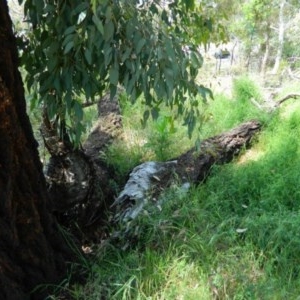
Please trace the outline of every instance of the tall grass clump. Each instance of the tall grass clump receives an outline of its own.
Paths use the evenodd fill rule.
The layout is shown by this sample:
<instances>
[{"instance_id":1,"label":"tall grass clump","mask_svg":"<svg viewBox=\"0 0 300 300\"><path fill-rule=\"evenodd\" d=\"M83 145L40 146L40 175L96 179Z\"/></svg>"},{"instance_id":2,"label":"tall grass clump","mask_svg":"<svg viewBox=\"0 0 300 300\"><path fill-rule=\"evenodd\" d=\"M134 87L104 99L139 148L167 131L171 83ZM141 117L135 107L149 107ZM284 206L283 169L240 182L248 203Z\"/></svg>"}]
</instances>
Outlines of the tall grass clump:
<instances>
[{"instance_id":1,"label":"tall grass clump","mask_svg":"<svg viewBox=\"0 0 300 300\"><path fill-rule=\"evenodd\" d=\"M258 270L259 278L252 282L251 295L257 299L278 299L287 298L294 299L298 295L300 279L300 236L298 230L300 223L299 213L300 209L300 194L298 189L300 182L299 172L300 164L299 154L300 114L296 111L287 117L277 116L262 135L255 150L264 152L255 160L251 160L238 164L230 164L224 167L215 168L213 172L214 176L208 179L207 183L198 189L198 197L206 202L204 210L211 212L210 223L215 224L212 242L216 249L227 249L225 252L235 247L239 248L238 260L250 248L254 258L258 263Z\"/></svg>"},{"instance_id":2,"label":"tall grass clump","mask_svg":"<svg viewBox=\"0 0 300 300\"><path fill-rule=\"evenodd\" d=\"M258 102L262 101L262 95L258 86L254 81L247 76L243 76L236 78L233 82L233 97L237 99L242 102L247 102L252 98Z\"/></svg>"},{"instance_id":3,"label":"tall grass clump","mask_svg":"<svg viewBox=\"0 0 300 300\"><path fill-rule=\"evenodd\" d=\"M259 87L250 79L246 77L240 77L234 80L233 85L232 97L229 97L223 94L218 94L214 95L214 100L210 101L207 105L203 105L202 110L205 117L203 123L200 134L203 139L220 133L230 129L242 123L253 119L257 119L263 123L267 123L271 117L267 113L258 108L251 99L255 99L256 102L261 102L263 99Z\"/></svg>"},{"instance_id":4,"label":"tall grass clump","mask_svg":"<svg viewBox=\"0 0 300 300\"><path fill-rule=\"evenodd\" d=\"M111 242L101 247L95 258L94 270L87 285L82 288L82 294L89 295L89 299L210 299L210 289L209 280L206 268L202 268L202 263L206 264L208 259L205 254L207 247L206 239L195 231L205 230L205 226L199 209L195 206L196 202L191 203L191 212L186 206L186 192L177 187L173 188L165 193L161 201L162 211L157 206L149 205L141 216L130 223L130 233L127 226L123 239L119 237L117 243Z\"/></svg>"},{"instance_id":5,"label":"tall grass clump","mask_svg":"<svg viewBox=\"0 0 300 300\"><path fill-rule=\"evenodd\" d=\"M145 144L145 148L150 151L154 153L155 160L161 161L165 161L173 157L174 153L173 149L177 139L175 136L177 129L175 128L174 119L171 115L160 115L157 119L152 121L150 126L148 127L149 129L147 136L147 143Z\"/></svg>"},{"instance_id":6,"label":"tall grass clump","mask_svg":"<svg viewBox=\"0 0 300 300\"><path fill-rule=\"evenodd\" d=\"M142 98L133 104L125 95L121 95L120 99L120 103L122 114L123 134L121 139L113 142L102 155L106 162L114 168L122 184L126 178L128 174L134 167L143 162L151 160L158 161L165 161L178 156L194 145L194 139L189 139L187 133L187 128L183 124L182 118L174 113L170 107L160 107L159 116L155 119L149 118L146 124L142 125L143 114L146 108Z\"/></svg>"}]
</instances>

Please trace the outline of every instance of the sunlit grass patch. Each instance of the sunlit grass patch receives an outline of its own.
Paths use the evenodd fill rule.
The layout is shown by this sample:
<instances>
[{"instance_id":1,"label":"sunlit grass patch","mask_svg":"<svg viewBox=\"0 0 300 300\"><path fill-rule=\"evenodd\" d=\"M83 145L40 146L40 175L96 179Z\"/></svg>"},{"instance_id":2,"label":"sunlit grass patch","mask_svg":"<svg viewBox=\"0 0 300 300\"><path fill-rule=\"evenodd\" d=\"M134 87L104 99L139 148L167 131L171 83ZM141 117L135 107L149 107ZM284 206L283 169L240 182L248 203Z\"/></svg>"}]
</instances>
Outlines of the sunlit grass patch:
<instances>
[{"instance_id":1,"label":"sunlit grass patch","mask_svg":"<svg viewBox=\"0 0 300 300\"><path fill-rule=\"evenodd\" d=\"M238 164L243 164L247 163L251 161L256 161L260 159L264 154L261 150L257 149L249 149L240 155L237 161Z\"/></svg>"},{"instance_id":2,"label":"sunlit grass patch","mask_svg":"<svg viewBox=\"0 0 300 300\"><path fill-rule=\"evenodd\" d=\"M169 266L165 275L166 280L164 285L161 287L160 291L157 292L150 298L155 299L179 299L177 300L186 299L211 299L211 292L207 276L196 263L191 262L187 262L184 258L175 258Z\"/></svg>"},{"instance_id":3,"label":"sunlit grass patch","mask_svg":"<svg viewBox=\"0 0 300 300\"><path fill-rule=\"evenodd\" d=\"M213 296L212 299L254 299L258 296L259 290L257 286L260 282L264 281L266 276L260 262L262 254L256 255L251 248L251 245L243 247L237 246L238 247L233 247L225 251L221 252L216 251L215 259L212 263L213 267L210 276L210 283Z\"/></svg>"}]
</instances>

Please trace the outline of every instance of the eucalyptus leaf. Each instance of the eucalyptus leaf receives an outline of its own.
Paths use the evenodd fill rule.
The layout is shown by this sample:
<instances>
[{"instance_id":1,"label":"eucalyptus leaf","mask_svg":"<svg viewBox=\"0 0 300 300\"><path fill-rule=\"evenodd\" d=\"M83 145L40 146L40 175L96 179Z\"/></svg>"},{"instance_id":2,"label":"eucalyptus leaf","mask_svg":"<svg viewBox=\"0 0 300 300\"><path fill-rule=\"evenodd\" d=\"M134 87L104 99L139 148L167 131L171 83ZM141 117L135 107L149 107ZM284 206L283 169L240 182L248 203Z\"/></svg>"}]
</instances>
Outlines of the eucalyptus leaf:
<instances>
[{"instance_id":1,"label":"eucalyptus leaf","mask_svg":"<svg viewBox=\"0 0 300 300\"><path fill-rule=\"evenodd\" d=\"M97 16L98 15L93 15L92 19L98 30L103 36L104 34L104 29L103 25L101 21Z\"/></svg>"},{"instance_id":2,"label":"eucalyptus leaf","mask_svg":"<svg viewBox=\"0 0 300 300\"><path fill-rule=\"evenodd\" d=\"M144 46L145 46L146 42L146 40L142 38L141 41L140 39L136 47L136 54L139 54Z\"/></svg>"},{"instance_id":3,"label":"eucalyptus leaf","mask_svg":"<svg viewBox=\"0 0 300 300\"><path fill-rule=\"evenodd\" d=\"M66 36L63 41L62 44L63 47L67 47L65 46L70 42L74 40L75 35L74 34L70 34ZM58 46L55 48L51 45L50 44L51 49L53 47L52 53L53 52L57 51L58 47L59 49L59 45L58 43L54 43L52 42L55 46L56 45Z\"/></svg>"},{"instance_id":4,"label":"eucalyptus leaf","mask_svg":"<svg viewBox=\"0 0 300 300\"><path fill-rule=\"evenodd\" d=\"M159 114L159 108L157 107L153 107L151 110L151 115L154 120L156 120L158 118Z\"/></svg>"},{"instance_id":5,"label":"eucalyptus leaf","mask_svg":"<svg viewBox=\"0 0 300 300\"><path fill-rule=\"evenodd\" d=\"M110 21L104 25L104 37L105 41L108 41L112 39L114 34L114 23L111 21Z\"/></svg>"},{"instance_id":6,"label":"eucalyptus leaf","mask_svg":"<svg viewBox=\"0 0 300 300\"><path fill-rule=\"evenodd\" d=\"M118 68L117 68L114 66L112 66L109 73L110 81L111 84L117 86L119 77L119 72Z\"/></svg>"},{"instance_id":7,"label":"eucalyptus leaf","mask_svg":"<svg viewBox=\"0 0 300 300\"><path fill-rule=\"evenodd\" d=\"M66 54L70 52L74 46L74 41L73 40L69 42L68 42L65 47L64 52L64 54Z\"/></svg>"},{"instance_id":8,"label":"eucalyptus leaf","mask_svg":"<svg viewBox=\"0 0 300 300\"><path fill-rule=\"evenodd\" d=\"M74 32L76 28L76 26L74 25L69 27L65 30L64 35L68 35Z\"/></svg>"},{"instance_id":9,"label":"eucalyptus leaf","mask_svg":"<svg viewBox=\"0 0 300 300\"><path fill-rule=\"evenodd\" d=\"M82 2L84 3L80 3L74 10L73 13L76 14L81 14L79 13L83 12L88 9L88 3L86 2Z\"/></svg>"},{"instance_id":10,"label":"eucalyptus leaf","mask_svg":"<svg viewBox=\"0 0 300 300\"><path fill-rule=\"evenodd\" d=\"M90 50L91 49L86 48L84 54L86 60L89 65L91 65L92 61L92 54Z\"/></svg>"},{"instance_id":11,"label":"eucalyptus leaf","mask_svg":"<svg viewBox=\"0 0 300 300\"><path fill-rule=\"evenodd\" d=\"M130 56L132 49L131 48L127 48L122 55L121 60L121 62L125 62Z\"/></svg>"},{"instance_id":12,"label":"eucalyptus leaf","mask_svg":"<svg viewBox=\"0 0 300 300\"><path fill-rule=\"evenodd\" d=\"M77 121L81 121L83 118L83 111L82 106L78 101L74 101L73 107L75 115L77 119Z\"/></svg>"}]
</instances>

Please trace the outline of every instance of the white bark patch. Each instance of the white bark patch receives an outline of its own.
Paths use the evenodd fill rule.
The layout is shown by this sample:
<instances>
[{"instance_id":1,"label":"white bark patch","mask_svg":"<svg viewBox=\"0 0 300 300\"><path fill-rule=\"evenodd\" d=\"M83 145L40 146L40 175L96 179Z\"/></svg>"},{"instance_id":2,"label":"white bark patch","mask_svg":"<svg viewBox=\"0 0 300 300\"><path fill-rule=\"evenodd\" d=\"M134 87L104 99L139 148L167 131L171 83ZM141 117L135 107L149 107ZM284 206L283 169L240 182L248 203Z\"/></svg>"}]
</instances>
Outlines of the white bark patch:
<instances>
[{"instance_id":1,"label":"white bark patch","mask_svg":"<svg viewBox=\"0 0 300 300\"><path fill-rule=\"evenodd\" d=\"M122 219L125 220L132 219L136 218L143 209L148 200L151 195L160 184L164 184L164 181L169 179L172 177L175 168L177 164L177 161L163 162L155 162L151 161L142 164L134 168L130 175L129 179L126 184L124 188L115 201L112 206L129 206L123 211L122 209Z\"/></svg>"}]
</instances>

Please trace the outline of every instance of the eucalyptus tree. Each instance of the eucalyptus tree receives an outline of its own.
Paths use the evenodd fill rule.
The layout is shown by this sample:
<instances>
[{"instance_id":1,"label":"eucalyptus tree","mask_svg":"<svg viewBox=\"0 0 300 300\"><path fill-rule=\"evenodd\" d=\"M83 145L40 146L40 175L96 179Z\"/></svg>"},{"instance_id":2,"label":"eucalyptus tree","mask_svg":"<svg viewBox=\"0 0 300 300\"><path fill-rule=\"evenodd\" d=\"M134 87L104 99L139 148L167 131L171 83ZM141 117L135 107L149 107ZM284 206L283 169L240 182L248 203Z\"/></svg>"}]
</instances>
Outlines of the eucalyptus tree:
<instances>
[{"instance_id":1,"label":"eucalyptus tree","mask_svg":"<svg viewBox=\"0 0 300 300\"><path fill-rule=\"evenodd\" d=\"M286 23L284 19L284 12L287 1L285 0L281 0L279 3L278 23L278 43L277 50L276 54L275 61L272 72L275 74L277 73L280 65L282 55L284 44L284 40L286 25Z\"/></svg>"},{"instance_id":2,"label":"eucalyptus tree","mask_svg":"<svg viewBox=\"0 0 300 300\"><path fill-rule=\"evenodd\" d=\"M28 73L26 81L28 89L34 89L36 96L32 98L44 105L50 119L54 119L61 136L67 131L74 142L78 141L82 127L82 101L90 101L107 89L114 94L119 83L123 86L133 102L142 92L149 109L149 114L156 115L161 102L177 107L179 113L184 113L190 130L193 128L196 114L195 101L191 101L187 111L184 106L188 96L196 96L199 92L205 99L208 90L196 82L197 73L202 63L202 58L193 42L207 42L214 27L209 7L203 2L197 6L192 0L173 1L166 6L158 1L97 1L71 0L67 1L25 0L26 19L30 24L30 31L20 50L23 54L22 61ZM35 141L26 111L24 91L20 74L18 70L18 52L6 1L0 0L0 159L0 222L1 226L0 239L0 299L42 299L41 294L28 295L37 284L57 281L66 269L64 253L68 252L65 247L52 214L51 202L48 195ZM194 36L195 28L189 27L197 23L198 36Z\"/></svg>"},{"instance_id":3,"label":"eucalyptus tree","mask_svg":"<svg viewBox=\"0 0 300 300\"><path fill-rule=\"evenodd\" d=\"M272 72L275 74L278 72L282 58L284 55L284 49L286 45L291 43L295 43L295 41L289 41L287 36L293 29L294 23L296 18L299 13L300 5L299 1L295 0L280 0L278 3L278 16L277 25L275 28L277 34L277 38L275 43L276 45L276 53ZM297 36L293 38L297 41Z\"/></svg>"},{"instance_id":4,"label":"eucalyptus tree","mask_svg":"<svg viewBox=\"0 0 300 300\"><path fill-rule=\"evenodd\" d=\"M254 56L259 58L262 57L260 65L262 74L264 73L270 53L270 43L272 31L271 27L274 17L273 3L265 0L253 0L249 1L243 1L240 6L240 10L236 18L234 18L231 27L232 32L243 42L247 69L249 68Z\"/></svg>"},{"instance_id":5,"label":"eucalyptus tree","mask_svg":"<svg viewBox=\"0 0 300 300\"><path fill-rule=\"evenodd\" d=\"M287 40L285 33L292 23L291 21L295 16L299 8L299 1L289 0L275 0L271 1L261 0L253 0L249 1L242 1L239 12L236 16L232 18L237 20L232 22L231 30L233 34L240 38L243 42L247 59L246 64L248 68L254 55L259 58L259 64L261 73L264 74L268 65L271 66L273 63L273 73L277 72L281 61L284 48Z\"/></svg>"},{"instance_id":6,"label":"eucalyptus tree","mask_svg":"<svg viewBox=\"0 0 300 300\"><path fill-rule=\"evenodd\" d=\"M298 25L300 20L300 7L294 10L296 11L295 16L294 18L290 18L288 23L288 27L286 31L286 41L284 45L283 54L283 58L288 60L293 68L299 66L300 52L298 40L298 37L300 33L300 29Z\"/></svg>"},{"instance_id":7,"label":"eucalyptus tree","mask_svg":"<svg viewBox=\"0 0 300 300\"><path fill-rule=\"evenodd\" d=\"M156 118L161 103L178 108L178 113L183 114L190 134L195 125L197 114L197 101L190 101L190 105L185 105L188 100L200 94L205 99L210 91L196 82L197 74L203 63L202 57L198 50L199 45L207 43L213 35L219 38L224 30L216 21L214 8L204 1L198 2L190 0L160 1L156 0L148 1L122 0L118 1L106 0L98 1L94 0L48 1L27 0L25 6L26 16L31 25L28 42L24 47L23 61L27 72L26 85L36 95L31 99L43 103L51 120L55 121L61 137L66 131L74 144L79 144L81 132L85 129L82 123L83 112L82 107L83 101L91 102L97 96L108 90L113 98L119 84L125 89L133 103L142 93L147 107L144 114L144 122L151 115Z\"/></svg>"},{"instance_id":8,"label":"eucalyptus tree","mask_svg":"<svg viewBox=\"0 0 300 300\"><path fill-rule=\"evenodd\" d=\"M29 299L29 294L36 284L58 280L65 271L65 260L63 256L64 250L64 242L58 232L57 226L50 212L51 205L46 190L46 186L40 161L38 156L37 145L33 135L26 109L23 86L20 74L18 70L18 55L15 40L12 29L12 23L9 17L6 1L0 0L0 34L1 38L0 51L0 228L0 299Z\"/></svg>"}]
</instances>

